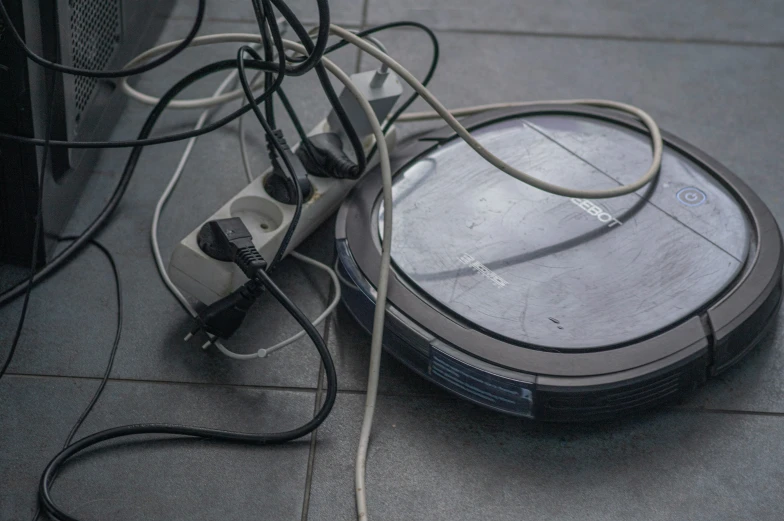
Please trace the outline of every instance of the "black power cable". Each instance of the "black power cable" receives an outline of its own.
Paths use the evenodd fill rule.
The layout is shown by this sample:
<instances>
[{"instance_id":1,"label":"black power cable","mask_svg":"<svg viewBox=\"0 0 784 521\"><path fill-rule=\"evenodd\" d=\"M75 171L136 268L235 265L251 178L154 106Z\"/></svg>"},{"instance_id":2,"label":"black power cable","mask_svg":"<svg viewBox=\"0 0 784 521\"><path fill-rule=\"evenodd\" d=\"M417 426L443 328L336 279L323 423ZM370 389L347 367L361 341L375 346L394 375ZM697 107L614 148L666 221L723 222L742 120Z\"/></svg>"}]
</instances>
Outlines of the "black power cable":
<instances>
[{"instance_id":1,"label":"black power cable","mask_svg":"<svg viewBox=\"0 0 784 521\"><path fill-rule=\"evenodd\" d=\"M181 132L154 138L141 138L133 140L107 141L66 141L50 140L49 147L62 147L74 149L85 149L128 148L157 145L175 142L201 136L223 127L251 110L250 105L245 105L235 111L209 125L204 126L200 129ZM0 133L0 140L5 140L27 145L42 146L46 143L43 139L12 135L13 134ZM271 70L276 71L277 67Z\"/></svg>"},{"instance_id":2,"label":"black power cable","mask_svg":"<svg viewBox=\"0 0 784 521\"><path fill-rule=\"evenodd\" d=\"M243 46L238 50L237 59L238 76L243 89L255 115L267 134L269 140L283 161L295 189L295 211L290 224L284 236L283 241L269 267L270 270L281 260L295 231L302 212L303 194L292 164L288 156L283 149L273 129L265 119L258 104L254 99L252 89L248 80L245 67L245 54L249 54L256 59L261 60L259 55L251 46ZM279 52L279 59L285 62L285 53Z\"/></svg>"},{"instance_id":3,"label":"black power cable","mask_svg":"<svg viewBox=\"0 0 784 521\"><path fill-rule=\"evenodd\" d=\"M325 67L319 60L314 67L322 87L345 132L348 137L356 159L358 175L364 173L367 163L364 148L332 85ZM299 38L306 50L312 55L315 47L306 29L283 0L272 0L272 2ZM329 24L327 12L327 18L322 23Z\"/></svg>"},{"instance_id":4,"label":"black power cable","mask_svg":"<svg viewBox=\"0 0 784 521\"><path fill-rule=\"evenodd\" d=\"M400 21L379 25L372 28L360 31L355 34L359 37L365 37L385 30L408 27L419 29L425 32L431 41L433 49L433 52L428 71L421 82L425 87L429 84L436 70L440 55L440 46L437 37L433 31L425 25L418 22L410 21ZM385 133L397 119L420 95L415 91L388 119L384 127ZM325 54L329 54L350 44L348 41L342 40L325 49ZM297 57L289 60L300 62L303 58Z\"/></svg>"},{"instance_id":5,"label":"black power cable","mask_svg":"<svg viewBox=\"0 0 784 521\"><path fill-rule=\"evenodd\" d=\"M109 376L119 341L122 321L121 288L116 266L110 252L91 239L106 221L119 203L128 185L144 145L169 142L205 134L254 109L280 87L284 74L280 73L280 65L257 60L241 60L243 66L276 74L276 81L263 94L228 117L201 131L150 139L146 139L168 103L189 85L212 73L231 68L233 64L228 60L206 66L183 79L168 91L153 109L140 132L138 140L117 143L101 142L71 144L63 142L35 139L4 135L0 136L31 144L44 146L44 158L50 146L72 146L76 148L103 148L117 146L134 147L118 184L109 202L99 215L81 235L69 238L72 242L56 259L27 282L28 293L34 283L53 272L89 241L102 250L109 260L115 275L118 301L118 327L107 370L95 395L70 432L66 443L67 447L51 461L41 479L39 493L43 509L59 521L79 521L58 508L51 499L50 490L60 468L72 457L86 448L106 440L141 434L171 434L258 444L273 444L282 443L306 435L323 422L334 404L337 388L334 365L323 340L310 322L262 271L259 275L260 281L270 292L296 319L314 342L324 365L327 381L327 396L321 408L312 420L299 428L280 433L264 434L234 432L222 430L159 424L132 425L101 431L70 445L71 440L99 398ZM284 93L279 92L284 106L291 116L300 137L305 133ZM322 39L318 39L315 49L309 39L304 40L306 46L311 48L310 58L323 70L319 62L323 47L319 49ZM0 296L0 305L21 294L26 289L24 283ZM325 91L339 116L341 108L330 85ZM300 35L304 29L289 17L288 21ZM166 55L153 64L147 64L148 70L172 56ZM415 94L394 117L389 119L393 121L415 98ZM434 63L438 56L437 42L433 36L435 50ZM431 70L423 83L429 81L435 66L431 64ZM135 74L140 71L128 70L121 75ZM319 78L323 85L326 74L320 74ZM364 160L363 154L357 154L358 159ZM280 49L278 54L286 56ZM405 23L398 26L415 24Z\"/></svg>"},{"instance_id":6,"label":"black power cable","mask_svg":"<svg viewBox=\"0 0 784 521\"><path fill-rule=\"evenodd\" d=\"M318 413L308 422L299 428L284 432L267 434L245 433L215 429L159 424L130 425L102 431L70 444L77 431L99 398L109 377L119 342L122 319L121 287L116 265L109 251L91 239L109 218L124 194L144 146L175 141L205 134L222 126L250 110L260 114L258 103L267 100L281 85L284 75L303 74L315 66L326 95L344 125L363 171L365 160L360 143L343 110L320 60L326 50L329 22L327 0L319 0L320 31L315 47L302 25L281 0L272 0L303 41L309 55L295 67L285 68L285 57L279 32L274 20L268 21L282 63L275 64L259 59L246 61L243 54L238 58L243 86L251 102L212 125L196 131L148 139L156 122L170 101L188 86L210 74L231 68L233 64L228 60L208 65L184 78L169 90L150 112L137 140L118 142L92 142L72 143L50 140L50 129L44 140L0 134L0 138L43 147L43 169L50 146L82 148L134 147L118 184L107 205L82 234L67 239L74 241L49 264L22 284L0 295L0 306L26 290L25 311L31 289L35 283L55 271L88 242L96 245L107 256L114 272L118 299L118 327L108 366L97 392L70 432L64 449L48 465L41 479L39 493L42 507L57 520L78 521L58 508L51 499L50 489L62 465L82 450L106 440L141 434L172 434L228 441L261 444L283 443L310 433L324 421L334 404L337 390L335 368L326 345L313 325L262 270L258 276L259 281L297 320L315 344L323 363L327 380L327 397ZM199 15L187 38L171 51L146 65L121 71L93 71L72 68L49 62L33 54L10 23L4 7L0 2L0 10L15 38L22 46L30 59L47 68L61 72L99 78L123 77L150 70L171 58L191 43L203 21L205 0L199 0ZM255 100L250 92L244 66L276 74L275 81ZM281 92L281 98L301 137L305 133L285 95ZM42 201L39 200L35 235L40 238ZM268 0L264 0L266 17L272 16ZM436 58L438 53L437 44L434 38ZM406 103L400 113L411 103L413 99ZM434 65L425 81L429 81ZM3 371L11 361L9 356ZM301 205L301 192L297 198ZM24 319L24 311L19 330Z\"/></svg>"},{"instance_id":7,"label":"black power cable","mask_svg":"<svg viewBox=\"0 0 784 521\"><path fill-rule=\"evenodd\" d=\"M46 265L36 273L32 280L34 284L45 278L61 267L72 255L82 247L102 228L118 205L124 194L129 184L143 149L143 146L135 146L131 152L124 169L116 186L107 203L98 215L78 237ZM183 78L163 94L159 102L154 106L138 135L142 140L151 133L157 121L171 100L190 85L214 73L230 69L236 68L236 60L223 60L205 66ZM26 283L23 281L0 295L0 307L25 292ZM246 61L247 67L259 70L276 70L276 65L255 61ZM262 102L276 88L274 84L255 99L257 103ZM249 111L251 105L247 105Z\"/></svg>"},{"instance_id":8,"label":"black power cable","mask_svg":"<svg viewBox=\"0 0 784 521\"><path fill-rule=\"evenodd\" d=\"M3 364L0 368L0 380L6 372L13 358L21 336L34 283L40 246L39 242L41 238L43 226L43 195L46 170L49 150L49 146L44 145L41 155L40 164L40 172L38 178L38 186L37 209L34 221L34 234L32 247L30 275L27 280L17 285L20 294L23 290L25 296L14 336L9 351ZM48 106L46 136L45 140L48 141L51 135L53 126L54 92L56 75L52 71L45 75L48 76L47 98Z\"/></svg>"},{"instance_id":9,"label":"black power cable","mask_svg":"<svg viewBox=\"0 0 784 521\"><path fill-rule=\"evenodd\" d=\"M252 0L252 4L258 27L261 35L265 61L269 62L273 62L273 50L269 32L267 25L269 19L274 18L272 14L270 4L267 2L263 8L259 0ZM266 118L271 127L276 128L274 112L274 101L272 97L265 99L265 110ZM268 85L272 83L272 74L268 72L264 74L264 84ZM285 74L285 57L282 66L278 71L278 75ZM276 20L269 23L276 23ZM273 151L270 151L271 156Z\"/></svg>"},{"instance_id":10,"label":"black power cable","mask_svg":"<svg viewBox=\"0 0 784 521\"><path fill-rule=\"evenodd\" d=\"M117 314L115 336L106 367L100 383L87 406L83 411L71 429L64 443L63 448L68 447L81 426L84 422L92 410L99 399L107 383L111 373L121 337L123 317L122 288L118 269L114 258L110 251L102 244L96 240L91 239L89 243L101 251L108 261L112 271L115 284ZM38 506L31 521L37 521L40 516L40 509ZM57 239L60 241L71 241L76 239L76 236L68 236Z\"/></svg>"},{"instance_id":11,"label":"black power cable","mask_svg":"<svg viewBox=\"0 0 784 521\"><path fill-rule=\"evenodd\" d=\"M318 0L319 10L319 34L315 45L304 27L288 6L281 0L272 0L272 2L289 24L298 37L309 54L305 61L296 68L303 67L315 56L320 56L313 66L323 90L342 125L352 147L357 163L358 176L364 172L367 162L362 144L330 81L329 76L321 60L328 39L330 21L327 0ZM273 41L278 52L279 58L284 64L286 60L285 50L269 0L262 0L264 8L264 13L268 13L268 23ZM287 69L287 74L296 75L292 69Z\"/></svg>"},{"instance_id":12,"label":"black power cable","mask_svg":"<svg viewBox=\"0 0 784 521\"><path fill-rule=\"evenodd\" d=\"M430 28L421 23L410 21L402 21L384 24L356 33L357 36L361 37L368 36L381 31L397 28L408 27L416 28L424 31L431 41L433 50L430 65L427 73L421 82L423 86L427 86L433 77L437 67L440 56L440 46L436 35ZM418 92L414 91L386 121L382 128L385 134L392 127L399 117L402 114L414 103L419 96ZM342 39L341 41L327 48L324 53L329 53L344 47L350 43ZM367 156L369 162L377 150L377 146L374 144Z\"/></svg>"},{"instance_id":13,"label":"black power cable","mask_svg":"<svg viewBox=\"0 0 784 521\"><path fill-rule=\"evenodd\" d=\"M262 36L266 62L272 62L272 49L266 24L270 24L269 32L276 31L278 35L274 43L281 65L281 70L285 67L286 59L285 50L270 0L252 0L254 11ZM307 56L303 56L301 61L305 62L316 53L323 53L329 34L328 28L329 22L328 5L324 4L324 9L319 1L319 38L316 43L314 52ZM307 135L291 104L281 88L276 91L300 138L301 146L309 146ZM274 99L270 96L265 102L265 112L267 120L272 128L276 127L274 111ZM267 140L270 157L270 161L275 165L275 155L270 143L271 135L267 133ZM271 82L270 74L265 74L265 84ZM336 104L337 110L343 111L342 105ZM288 69L290 75L297 69ZM287 245L289 241L285 238L283 243ZM324 26L327 30L321 31ZM286 248L282 248L284 254Z\"/></svg>"},{"instance_id":14,"label":"black power cable","mask_svg":"<svg viewBox=\"0 0 784 521\"><path fill-rule=\"evenodd\" d=\"M168 52L153 60L143 65L131 68L113 71L82 69L68 66L49 61L35 54L26 44L24 40L14 26L2 0L0 0L0 13L13 38L30 60L47 69L67 74L93 78L101 78L105 79L126 77L146 72L170 60L190 45L197 34L204 20L206 0L198 0L198 11L193 25L186 38Z\"/></svg>"},{"instance_id":15,"label":"black power cable","mask_svg":"<svg viewBox=\"0 0 784 521\"><path fill-rule=\"evenodd\" d=\"M64 444L64 448L68 446L102 394L111 373L121 337L123 321L123 304L121 280L116 262L110 251L101 243L98 240L92 239L88 242L101 251L109 263L112 271L115 284L116 300L117 311L116 316L116 326L115 335L106 368L101 381L93 397L72 428L68 435ZM65 236L58 239L61 241L75 241L79 236Z\"/></svg>"},{"instance_id":16,"label":"black power cable","mask_svg":"<svg viewBox=\"0 0 784 521\"><path fill-rule=\"evenodd\" d=\"M308 49L309 54L303 62L287 69L287 75L300 76L319 65L322 56L324 55L330 33L330 14L328 0L316 0L318 11L318 29L316 42L312 49ZM297 20L298 25L302 25L284 3L272 0L290 24L292 20ZM290 19L280 6L284 5L286 9L291 15ZM307 45L303 39L303 45ZM299 37L299 32L296 31ZM267 2L270 0L263 0Z\"/></svg>"},{"instance_id":17,"label":"black power cable","mask_svg":"<svg viewBox=\"0 0 784 521\"><path fill-rule=\"evenodd\" d=\"M315 67L325 93L349 136L359 165L364 169L365 159L362 146L345 112L340 105L339 100L320 61L323 54L319 52L326 47L329 25L329 12L327 0L318 0L320 27L318 40L314 45L307 32L291 10L280 0L276 0L275 4L300 37L303 33L306 38L303 42L309 53L307 60L295 68L286 69L286 74L295 76L304 74ZM114 141L78 141L74 142L55 140L49 140L49 146L81 149L86 148L125 148L156 145L187 139L209 133L222 127L251 110L250 105L246 105L211 124L198 129L155 138ZM4 133L0 133L0 139L6 140L28 145L43 146L44 140ZM270 25L270 32L276 44L280 37L277 25L274 21ZM127 76L128 70L134 72L139 68L125 70L121 76ZM284 76L280 74L275 83L281 82ZM172 57L175 48L164 56ZM151 63L161 64L160 58ZM186 42L181 42L178 47L182 46ZM56 67L61 67L47 62Z\"/></svg>"},{"instance_id":18,"label":"black power cable","mask_svg":"<svg viewBox=\"0 0 784 521\"><path fill-rule=\"evenodd\" d=\"M296 112L287 96L282 88L276 91L276 93L279 97L301 141L301 146L304 146L308 140L307 134Z\"/></svg>"},{"instance_id":19,"label":"black power cable","mask_svg":"<svg viewBox=\"0 0 784 521\"><path fill-rule=\"evenodd\" d=\"M129 148L139 146L148 146L169 143L201 136L218 129L233 121L251 110L250 105L245 105L239 109L216 121L197 130L192 130L158 137L132 140L108 141L68 141L50 140L49 146L79 149L108 148ZM319 73L319 79L332 106L341 122L344 126L350 139L355 156L363 149L357 136L356 143L351 137L356 134L340 104L337 95L332 87L327 75ZM416 22L396 22L359 32L360 37L386 29L409 26L423 29L427 32L436 47L438 45L435 36L429 28ZM0 133L0 140L5 140L27 145L43 146L45 141L39 138L20 136L4 133ZM342 41L328 48L325 52L331 52L344 46L348 43ZM415 92L403 106L407 108L418 96ZM364 154L359 153L358 165L362 167L365 162ZM435 71L436 60L431 61L431 70ZM306 37L308 32L299 24ZM290 25L292 20L287 19ZM288 13L293 16L289 9ZM428 84L423 81L424 86Z\"/></svg>"},{"instance_id":20,"label":"black power cable","mask_svg":"<svg viewBox=\"0 0 784 521\"><path fill-rule=\"evenodd\" d=\"M137 147L131 154L118 184L106 205L95 219L81 235L86 238L69 246L36 274L33 283L37 283L61 267L68 259L78 249L104 225L119 203L130 181L137 159L133 157L140 154L142 146L171 142L205 134L222 126L251 110L251 105L247 104L238 110L214 123L199 130L156 138L146 139L165 106L186 87L213 73L232 68L236 62L226 60L205 66L185 78L163 95L160 101L151 111L145 124L139 134L140 139L130 141L79 143L60 142L61 145L80 149L82 145L90 145L86 148ZM438 42L432 31L422 24L415 22L394 22L359 32L359 37L398 27L413 27L422 29L429 35L434 46L433 59L427 75L423 80L423 84L427 85L435 70L439 54ZM23 282L0 294L0 307L24 293L25 283ZM46 140L13 136L0 134L0 139L7 138L34 145L43 145ZM279 69L276 65L246 61L246 66L256 69L275 72ZM281 100L292 118L301 137L304 133L285 95L281 95ZM415 92L395 114L401 113L418 97ZM344 40L328 48L324 52L332 52L348 44ZM256 99L257 104L263 101L273 89L269 88ZM395 121L391 117L387 123ZM51 141L52 146L57 142Z\"/></svg>"},{"instance_id":21,"label":"black power cable","mask_svg":"<svg viewBox=\"0 0 784 521\"><path fill-rule=\"evenodd\" d=\"M195 437L205 439L260 445L282 444L302 437L312 432L326 419L334 404L337 393L337 378L334 364L326 344L314 326L302 312L269 277L263 270L258 270L257 279L270 293L297 321L314 343L322 360L327 381L326 397L320 409L312 419L300 427L288 431L264 434L232 431L219 429L152 423L121 426L100 431L74 442L54 457L46 467L39 484L39 500L44 511L58 521L81 521L58 508L51 496L51 488L58 472L70 459L91 446L108 440L146 434L166 434Z\"/></svg>"}]
</instances>

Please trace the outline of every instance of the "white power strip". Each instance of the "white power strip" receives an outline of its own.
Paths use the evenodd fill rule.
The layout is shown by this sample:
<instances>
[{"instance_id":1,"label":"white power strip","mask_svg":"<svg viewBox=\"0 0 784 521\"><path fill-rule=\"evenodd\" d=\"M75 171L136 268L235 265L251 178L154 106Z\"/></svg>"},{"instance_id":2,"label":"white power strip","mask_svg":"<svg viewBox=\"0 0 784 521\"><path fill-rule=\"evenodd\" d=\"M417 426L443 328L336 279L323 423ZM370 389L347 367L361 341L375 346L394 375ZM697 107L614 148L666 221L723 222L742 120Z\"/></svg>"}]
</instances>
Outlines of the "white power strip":
<instances>
[{"instance_id":1,"label":"white power strip","mask_svg":"<svg viewBox=\"0 0 784 521\"><path fill-rule=\"evenodd\" d=\"M197 235L202 223L177 244L171 257L168 271L173 282L184 292L204 303L209 304L227 295L248 280L234 263L219 261L205 254L197 245ZM293 216L295 207L277 201L268 195L264 187L265 178L271 173L271 168L249 184L205 221L239 216L252 234L253 243L265 259L271 260L281 244ZM293 250L334 212L357 181L309 176L313 189L313 195L304 203L299 222L287 249L286 254ZM387 144L391 151L397 142L396 128L392 127L387 135ZM328 131L328 125L325 119L308 134L313 135ZM366 173L375 164L371 163L366 169ZM372 144L365 147L365 153L369 151Z\"/></svg>"}]
</instances>

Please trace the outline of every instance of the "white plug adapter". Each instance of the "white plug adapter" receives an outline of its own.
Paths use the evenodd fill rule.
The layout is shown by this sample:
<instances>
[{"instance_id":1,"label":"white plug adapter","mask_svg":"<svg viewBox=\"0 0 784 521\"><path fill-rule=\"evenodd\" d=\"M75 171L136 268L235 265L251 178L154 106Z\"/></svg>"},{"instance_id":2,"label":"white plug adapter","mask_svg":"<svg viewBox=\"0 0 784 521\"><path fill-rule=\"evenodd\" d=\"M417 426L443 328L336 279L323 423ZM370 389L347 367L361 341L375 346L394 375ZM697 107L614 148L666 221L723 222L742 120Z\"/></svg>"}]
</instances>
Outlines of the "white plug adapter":
<instances>
[{"instance_id":1,"label":"white plug adapter","mask_svg":"<svg viewBox=\"0 0 784 521\"><path fill-rule=\"evenodd\" d=\"M358 73L350 76L352 81L371 105L379 121L384 121L403 92L403 88L396 74L383 68L378 70ZM339 97L340 102L357 134L361 138L372 133L372 129L365 113L352 93L344 87ZM327 119L330 129L337 131L345 135L337 115L333 109Z\"/></svg>"}]
</instances>

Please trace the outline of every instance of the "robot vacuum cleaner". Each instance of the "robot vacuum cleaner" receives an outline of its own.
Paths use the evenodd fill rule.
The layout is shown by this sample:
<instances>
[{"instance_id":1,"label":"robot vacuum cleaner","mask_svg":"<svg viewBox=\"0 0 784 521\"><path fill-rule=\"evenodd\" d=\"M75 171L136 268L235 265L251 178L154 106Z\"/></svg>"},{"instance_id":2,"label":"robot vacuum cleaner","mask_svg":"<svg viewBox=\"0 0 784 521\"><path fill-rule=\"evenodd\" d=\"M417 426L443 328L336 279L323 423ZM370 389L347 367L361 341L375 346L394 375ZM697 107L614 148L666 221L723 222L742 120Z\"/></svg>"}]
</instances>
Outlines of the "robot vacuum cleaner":
<instances>
[{"instance_id":1,"label":"robot vacuum cleaner","mask_svg":"<svg viewBox=\"0 0 784 521\"><path fill-rule=\"evenodd\" d=\"M656 181L635 193L611 199L587 200L551 195L523 183L491 167L447 127L418 137L397 148L393 158L394 198L393 274L390 281L384 348L418 374L467 400L505 413L548 421L594 420L637 411L672 400L735 364L760 340L777 315L782 285L782 239L772 213L740 179L700 150L666 133L662 169ZM588 189L608 188L633 181L649 166L651 151L646 129L639 122L609 111L571 106L545 105L482 114L464 122L484 146L515 167L559 185ZM339 210L336 235L344 303L355 319L367 330L371 328L380 258L380 223L383 213L380 176L370 174L358 184Z\"/></svg>"}]
</instances>

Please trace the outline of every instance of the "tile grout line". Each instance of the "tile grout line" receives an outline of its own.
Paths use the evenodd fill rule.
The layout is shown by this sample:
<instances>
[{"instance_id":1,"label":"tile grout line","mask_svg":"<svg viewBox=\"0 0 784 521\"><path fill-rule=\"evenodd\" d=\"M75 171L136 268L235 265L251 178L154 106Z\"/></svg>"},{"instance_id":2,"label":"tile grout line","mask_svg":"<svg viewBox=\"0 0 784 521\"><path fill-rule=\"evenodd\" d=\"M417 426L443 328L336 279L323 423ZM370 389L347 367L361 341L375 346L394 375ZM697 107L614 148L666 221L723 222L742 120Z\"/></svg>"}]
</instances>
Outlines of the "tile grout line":
<instances>
[{"instance_id":1,"label":"tile grout line","mask_svg":"<svg viewBox=\"0 0 784 521\"><path fill-rule=\"evenodd\" d=\"M674 38L648 37L621 35L555 32L543 32L520 30L498 30L463 28L439 28L433 30L446 33L513 36L589 40L620 41L625 42L646 43L682 44L747 47L784 48L784 41L765 42L753 41L728 40L701 38Z\"/></svg>"},{"instance_id":2,"label":"tile grout line","mask_svg":"<svg viewBox=\"0 0 784 521\"><path fill-rule=\"evenodd\" d=\"M318 432L318 427L311 435L307 465L305 487L304 491L301 517L301 521L308 521L309 509L317 444ZM323 363L319 365L316 396L314 402L314 416L322 404L325 372ZM332 329L333 323L336 319L334 313L329 316L324 325L324 331L323 340L327 346ZM328 297L328 301L332 300L335 289L330 288Z\"/></svg>"},{"instance_id":3,"label":"tile grout line","mask_svg":"<svg viewBox=\"0 0 784 521\"><path fill-rule=\"evenodd\" d=\"M309 508L312 486L313 474L317 444L318 430L317 428L311 435L308 459L307 464L306 477L302 508L301 521L307 521L309 514ZM314 414L316 413L322 401L323 393L324 371L323 365L319 367L318 386L314 403Z\"/></svg>"},{"instance_id":4,"label":"tile grout line","mask_svg":"<svg viewBox=\"0 0 784 521\"><path fill-rule=\"evenodd\" d=\"M165 385L249 389L253 390L310 393L319 393L322 389L320 380L317 388L304 387L269 386L246 384L227 384L185 381L145 380L141 379L110 378L108 382ZM684 406L664 406L659 409L665 411L681 412L701 414L719 414L747 416L784 417L784 412L770 411L759 411L736 409L727 409ZM32 379L60 379L98 381L101 377L32 374L16 373L6 373L5 378ZM459 402L462 399L456 396L438 394L412 393L407 394L399 393L379 392L380 396L396 398L436 398ZM338 395L349 395L362 396L366 395L366 390L350 389L338 390Z\"/></svg>"},{"instance_id":5,"label":"tile grout line","mask_svg":"<svg viewBox=\"0 0 784 521\"><path fill-rule=\"evenodd\" d=\"M784 417L784 412L766 411L733 410L731 409L713 409L697 407L681 406L674 406L667 409L677 412L682 412L702 414L723 414L728 415L751 416L774 417Z\"/></svg>"},{"instance_id":6,"label":"tile grout line","mask_svg":"<svg viewBox=\"0 0 784 521\"><path fill-rule=\"evenodd\" d=\"M289 392L318 392L320 388L314 387L274 386L270 385L217 383L190 381L178 381L129 378L109 378L108 382L139 384L209 387L248 389L257 390ZM15 373L8 373L3 377L38 379L57 379L76 380L99 381L101 377L93 376ZM444 396L436 393L396 393L379 391L379 395L391 397L417 397L421 398L437 396ZM365 389L338 389L337 394L342 395L358 395L363 396L367 393Z\"/></svg>"},{"instance_id":7,"label":"tile grout line","mask_svg":"<svg viewBox=\"0 0 784 521\"><path fill-rule=\"evenodd\" d=\"M763 42L755 41L728 40L699 38L665 38L602 34L573 33L557 32L543 32L519 30L495 30L487 29L431 27L436 33L496 36L514 36L539 38L588 40L642 43L677 44L762 48L784 48L784 41ZM407 28L397 28L396 31L414 31L417 29Z\"/></svg>"},{"instance_id":8,"label":"tile grout line","mask_svg":"<svg viewBox=\"0 0 784 521\"><path fill-rule=\"evenodd\" d=\"M279 391L302 392L312 392L317 391L317 388L311 387L278 386L268 385L242 384L220 383L188 381L176 381L149 379L127 378L109 378L107 382L163 385L229 388L243 388L260 390ZM4 376L15 378L44 379L66 379L96 381L101 380L101 377L72 375L35 374L27 373L8 373Z\"/></svg>"},{"instance_id":9,"label":"tile grout line","mask_svg":"<svg viewBox=\"0 0 784 521\"><path fill-rule=\"evenodd\" d=\"M756 41L728 40L704 38L668 38L649 36L638 36L558 32L545 32L529 30L502 29L498 30L463 27L431 27L434 31L443 33L458 34L493 35L588 40L596 40L647 43L682 44L772 48L784 48L784 41ZM352 22L341 23L340 25L347 28L366 29L368 22L369 0L365 0L363 7L362 19L359 25ZM211 17L204 20L215 22L249 24L247 20L236 18ZM167 19L174 21L192 21L192 17L174 16ZM303 24L310 25L316 25L318 20L303 20ZM396 30L413 30L400 28Z\"/></svg>"},{"instance_id":10,"label":"tile grout line","mask_svg":"<svg viewBox=\"0 0 784 521\"><path fill-rule=\"evenodd\" d=\"M712 39L708 38L671 38L602 34L555 32L543 32L531 30L499 29L499 30L463 27L431 27L434 31L446 33L459 33L485 35L496 35L519 36L550 38L601 40L637 42L642 43L661 43L684 44L714 45L748 47L761 47L784 48L784 41L771 41L773 42ZM340 25L347 28L366 28L368 21L367 17L369 0L365 0L363 7L362 20L359 26L351 22L345 22ZM229 23L251 23L244 19L238 18L209 17L204 20L209 21ZM167 19L174 21L192 21L193 17L181 16L172 16ZM303 24L310 25L318 24L317 20L302 20Z\"/></svg>"},{"instance_id":11,"label":"tile grout line","mask_svg":"<svg viewBox=\"0 0 784 521\"><path fill-rule=\"evenodd\" d=\"M249 19L241 18L219 17L207 17L203 20L206 22L229 23L234 23L246 25L251 25L256 26L255 21L250 21ZM193 22L193 17L179 15L174 16L165 17L168 21L179 22ZM344 22L339 22L339 26L346 28L352 28L356 29L360 27L360 24L354 21L346 21ZM306 26L314 26L318 25L318 19L300 19L301 23Z\"/></svg>"}]
</instances>

